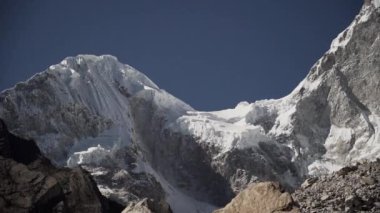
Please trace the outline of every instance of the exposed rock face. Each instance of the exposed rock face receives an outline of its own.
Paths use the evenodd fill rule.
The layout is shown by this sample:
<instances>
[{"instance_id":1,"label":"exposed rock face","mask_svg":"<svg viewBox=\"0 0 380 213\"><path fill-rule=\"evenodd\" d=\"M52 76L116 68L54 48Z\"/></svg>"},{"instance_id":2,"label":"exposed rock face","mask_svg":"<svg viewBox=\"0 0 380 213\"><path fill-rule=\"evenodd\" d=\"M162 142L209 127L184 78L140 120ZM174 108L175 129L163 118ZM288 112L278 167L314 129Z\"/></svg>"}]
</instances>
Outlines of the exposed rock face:
<instances>
[{"instance_id":1,"label":"exposed rock face","mask_svg":"<svg viewBox=\"0 0 380 213\"><path fill-rule=\"evenodd\" d=\"M9 133L4 123L0 119L0 212L57 212L112 212L112 210L119 210L106 201L101 195L90 175L80 167L72 169L57 169L46 158L42 156L38 148L33 141L24 140Z\"/></svg>"},{"instance_id":2,"label":"exposed rock face","mask_svg":"<svg viewBox=\"0 0 380 213\"><path fill-rule=\"evenodd\" d=\"M155 203L155 205L159 205L161 203L166 203L165 198L165 193L159 182L151 175L143 173L137 173L127 172L116 167L97 167L95 168L87 165L83 165L83 168L92 173L94 180L98 183L99 187L106 187L108 188L102 188L104 196L122 205L126 206L131 203L135 203L140 201L143 199L147 199L151 202ZM110 181L112 181L113 185L108 187ZM124 196L117 196L122 195Z\"/></svg>"},{"instance_id":3,"label":"exposed rock face","mask_svg":"<svg viewBox=\"0 0 380 213\"><path fill-rule=\"evenodd\" d=\"M143 201L136 203L132 203L128 206L126 206L128 207L121 212L123 213L153 213L147 206L147 204Z\"/></svg>"},{"instance_id":4,"label":"exposed rock face","mask_svg":"<svg viewBox=\"0 0 380 213\"><path fill-rule=\"evenodd\" d=\"M47 176L39 172L29 170L26 166L10 159L0 157L1 170L0 179L1 177L0 193L1 191L0 200L0 210L3 212L19 212L40 211L50 210L61 201L64 199L64 194L56 179L50 176Z\"/></svg>"},{"instance_id":5,"label":"exposed rock face","mask_svg":"<svg viewBox=\"0 0 380 213\"><path fill-rule=\"evenodd\" d=\"M270 182L260 182L262 183L253 184L249 186L244 190L237 195L227 206L214 212L215 213L263 213L286 212L292 212L294 213L299 212L298 208L296 207L290 194L281 190L281 189L278 183Z\"/></svg>"},{"instance_id":6,"label":"exposed rock face","mask_svg":"<svg viewBox=\"0 0 380 213\"><path fill-rule=\"evenodd\" d=\"M132 202L124 209L122 213L168 213L172 213L172 210L171 210L169 205L165 202L162 202L158 203L148 199L142 199L141 201L137 202Z\"/></svg>"},{"instance_id":7,"label":"exposed rock face","mask_svg":"<svg viewBox=\"0 0 380 213\"><path fill-rule=\"evenodd\" d=\"M298 202L303 212L356 212L380 212L380 159L374 162L359 163L355 166L345 167L340 170L329 175L314 178L310 179L303 184L301 188L296 191L292 194L296 202Z\"/></svg>"}]
</instances>

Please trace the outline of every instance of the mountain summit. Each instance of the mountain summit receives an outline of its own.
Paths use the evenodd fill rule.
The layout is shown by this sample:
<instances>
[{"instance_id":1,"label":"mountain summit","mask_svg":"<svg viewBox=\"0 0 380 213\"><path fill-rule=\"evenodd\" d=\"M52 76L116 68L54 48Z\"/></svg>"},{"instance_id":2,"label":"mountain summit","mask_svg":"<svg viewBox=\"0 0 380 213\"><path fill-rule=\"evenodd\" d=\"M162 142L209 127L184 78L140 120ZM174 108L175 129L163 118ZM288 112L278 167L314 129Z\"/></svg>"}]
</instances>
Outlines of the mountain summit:
<instances>
[{"instance_id":1,"label":"mountain summit","mask_svg":"<svg viewBox=\"0 0 380 213\"><path fill-rule=\"evenodd\" d=\"M358 161L380 158L380 102L380 0L367 1L351 25L332 42L331 47L314 65L307 76L288 96L275 100L263 100L252 103L242 102L232 109L208 112L196 111L187 104L158 87L147 77L130 66L122 64L113 56L102 56L82 55L70 57L10 89L3 91L0 95L0 115L12 133L20 137L35 140L44 155L57 165L73 167L81 165L91 173L103 195L125 206L132 202L138 202L147 197L157 206L167 202L174 212L210 212L230 201L235 194L246 188L249 183L266 180L279 181L286 189L295 190L309 175L319 175L332 172Z\"/></svg>"}]
</instances>

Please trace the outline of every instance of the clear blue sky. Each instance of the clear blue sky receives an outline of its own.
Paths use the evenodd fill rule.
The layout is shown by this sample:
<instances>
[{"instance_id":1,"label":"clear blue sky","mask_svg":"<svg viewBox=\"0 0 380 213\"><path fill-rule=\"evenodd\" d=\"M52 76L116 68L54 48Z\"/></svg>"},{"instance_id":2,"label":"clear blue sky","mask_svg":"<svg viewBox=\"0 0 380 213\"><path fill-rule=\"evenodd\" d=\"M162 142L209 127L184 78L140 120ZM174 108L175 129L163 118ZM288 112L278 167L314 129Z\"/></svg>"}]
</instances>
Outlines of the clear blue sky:
<instances>
[{"instance_id":1,"label":"clear blue sky","mask_svg":"<svg viewBox=\"0 0 380 213\"><path fill-rule=\"evenodd\" d=\"M200 0L181 1L177 0L13 0L0 0L0 90L10 87L19 81L24 80L69 56L80 54L113 54L122 62L131 65L144 73L162 88L200 110L215 110L234 106L240 101L253 101L265 98L278 98L287 94L305 77L313 63L328 49L332 39L350 23L358 12L363 2L359 0Z\"/></svg>"}]
</instances>

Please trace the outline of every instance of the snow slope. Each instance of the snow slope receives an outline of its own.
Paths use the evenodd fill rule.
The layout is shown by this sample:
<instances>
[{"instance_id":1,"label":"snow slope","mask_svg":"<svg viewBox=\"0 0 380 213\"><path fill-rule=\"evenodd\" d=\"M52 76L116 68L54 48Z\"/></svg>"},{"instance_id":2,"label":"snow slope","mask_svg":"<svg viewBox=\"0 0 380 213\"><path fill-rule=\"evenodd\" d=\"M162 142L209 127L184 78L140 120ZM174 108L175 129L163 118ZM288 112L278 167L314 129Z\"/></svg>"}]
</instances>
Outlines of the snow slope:
<instances>
[{"instance_id":1,"label":"snow slope","mask_svg":"<svg viewBox=\"0 0 380 213\"><path fill-rule=\"evenodd\" d=\"M56 165L67 166L88 165L92 171L100 171L95 168L107 168L105 174L111 172L118 173L120 169L127 171L133 169L133 164L143 157L129 150L134 150L138 139L134 132L135 127L131 110L130 97L137 96L142 99L146 98L150 101L160 106L159 110L167 110L163 116L168 120L175 119L183 112L194 109L160 89L144 75L131 67L118 62L115 57L107 55L103 56L81 55L75 57L68 57L58 64L50 66L47 70L34 76L26 82L19 83L14 87L0 93L0 116L9 124L12 131L23 137L35 139L44 154L52 160ZM127 195L123 192L115 192L116 196L120 196L119 200L128 201L132 195ZM103 186L111 190L116 189L111 187L114 183L111 181ZM149 174L146 170L140 172ZM145 176L140 178L150 178Z\"/></svg>"},{"instance_id":2,"label":"snow slope","mask_svg":"<svg viewBox=\"0 0 380 213\"><path fill-rule=\"evenodd\" d=\"M237 105L236 108L213 112L190 112L179 118L171 128L184 134L189 134L199 139L199 142L218 147L220 151L213 157L217 158L233 149L258 149L258 142L275 141L292 149L292 161L296 164L298 169L297 173L303 175L331 172L353 162L368 159L372 160L380 157L379 129L379 71L380 67L379 56L380 31L379 20L379 1L375 0L365 5L350 26L345 30L332 42L330 50L315 64L307 78L298 85L290 95L278 100L266 100L249 103L243 102ZM290 179L289 184L294 185Z\"/></svg>"}]
</instances>

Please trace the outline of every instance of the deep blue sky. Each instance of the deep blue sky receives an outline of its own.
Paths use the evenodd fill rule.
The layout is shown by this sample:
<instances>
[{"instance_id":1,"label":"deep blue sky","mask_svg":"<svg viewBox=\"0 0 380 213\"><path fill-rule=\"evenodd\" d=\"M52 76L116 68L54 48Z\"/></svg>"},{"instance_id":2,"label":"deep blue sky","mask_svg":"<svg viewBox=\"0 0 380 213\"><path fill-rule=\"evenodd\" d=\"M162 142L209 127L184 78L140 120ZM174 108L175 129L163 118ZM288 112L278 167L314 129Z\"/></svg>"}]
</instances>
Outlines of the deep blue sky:
<instances>
[{"instance_id":1,"label":"deep blue sky","mask_svg":"<svg viewBox=\"0 0 380 213\"><path fill-rule=\"evenodd\" d=\"M240 100L252 101L265 98L278 98L287 94L305 77L313 63L328 49L332 39L350 23L358 12L362 4L362 0L198 0L185 1L175 0L10 0L0 0L0 90L10 87L19 81L24 80L69 56L86 53L93 54L111 54L117 56L121 62L126 63L140 70L162 88L200 110L214 110L235 106Z\"/></svg>"}]
</instances>

